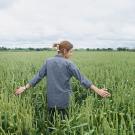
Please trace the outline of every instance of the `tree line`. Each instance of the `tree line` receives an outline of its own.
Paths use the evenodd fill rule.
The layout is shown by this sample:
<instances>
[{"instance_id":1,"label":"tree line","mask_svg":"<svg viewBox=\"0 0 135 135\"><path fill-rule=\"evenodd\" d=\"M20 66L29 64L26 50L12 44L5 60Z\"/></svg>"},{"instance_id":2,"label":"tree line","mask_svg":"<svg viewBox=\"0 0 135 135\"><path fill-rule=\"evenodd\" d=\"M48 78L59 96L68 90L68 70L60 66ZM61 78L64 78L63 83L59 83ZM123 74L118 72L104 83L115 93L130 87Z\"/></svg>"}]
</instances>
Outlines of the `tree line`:
<instances>
[{"instance_id":1,"label":"tree line","mask_svg":"<svg viewBox=\"0 0 135 135\"><path fill-rule=\"evenodd\" d=\"M0 51L51 51L53 49L49 48L30 48L32 47L28 48L11 48L3 47L4 46L0 47Z\"/></svg>"},{"instance_id":2,"label":"tree line","mask_svg":"<svg viewBox=\"0 0 135 135\"><path fill-rule=\"evenodd\" d=\"M126 47L119 47L115 49L111 48L102 48L90 49L88 48L85 50L90 51L135 51L135 48L130 49Z\"/></svg>"},{"instance_id":3,"label":"tree line","mask_svg":"<svg viewBox=\"0 0 135 135\"><path fill-rule=\"evenodd\" d=\"M84 49L84 48L75 49L75 51L131 51L135 52L135 47L134 49L130 49L126 47L118 47L117 49L109 48L97 48L93 49L89 48ZM0 51L50 51L54 50L51 48L30 48L32 47L28 48L11 48L3 47L4 46L0 47Z\"/></svg>"}]
</instances>

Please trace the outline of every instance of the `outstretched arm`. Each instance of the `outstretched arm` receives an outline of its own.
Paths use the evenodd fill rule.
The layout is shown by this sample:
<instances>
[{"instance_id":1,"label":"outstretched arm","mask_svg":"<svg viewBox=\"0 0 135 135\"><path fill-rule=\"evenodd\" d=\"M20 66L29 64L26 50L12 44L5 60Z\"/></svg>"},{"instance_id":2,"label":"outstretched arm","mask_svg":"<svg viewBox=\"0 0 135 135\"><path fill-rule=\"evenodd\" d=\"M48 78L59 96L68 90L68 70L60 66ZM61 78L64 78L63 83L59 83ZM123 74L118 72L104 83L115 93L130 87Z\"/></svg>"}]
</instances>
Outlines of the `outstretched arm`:
<instances>
[{"instance_id":1,"label":"outstretched arm","mask_svg":"<svg viewBox=\"0 0 135 135\"><path fill-rule=\"evenodd\" d=\"M40 82L41 79L45 76L46 76L47 72L47 68L46 63L45 63L38 72L33 78L33 79L28 82L25 86L20 87L16 89L15 95L18 95L24 92L25 90L30 88L31 87L35 87L38 82Z\"/></svg>"},{"instance_id":2,"label":"outstretched arm","mask_svg":"<svg viewBox=\"0 0 135 135\"><path fill-rule=\"evenodd\" d=\"M96 87L96 86L92 84L92 82L87 79L84 75L82 75L76 65L72 63L70 63L68 67L69 71L69 72L71 75L72 76L73 76L78 80L80 81L81 85L88 89L90 89L94 91L96 93L102 97L110 97L111 95L108 91L107 93L107 89L104 88L100 89Z\"/></svg>"}]
</instances>

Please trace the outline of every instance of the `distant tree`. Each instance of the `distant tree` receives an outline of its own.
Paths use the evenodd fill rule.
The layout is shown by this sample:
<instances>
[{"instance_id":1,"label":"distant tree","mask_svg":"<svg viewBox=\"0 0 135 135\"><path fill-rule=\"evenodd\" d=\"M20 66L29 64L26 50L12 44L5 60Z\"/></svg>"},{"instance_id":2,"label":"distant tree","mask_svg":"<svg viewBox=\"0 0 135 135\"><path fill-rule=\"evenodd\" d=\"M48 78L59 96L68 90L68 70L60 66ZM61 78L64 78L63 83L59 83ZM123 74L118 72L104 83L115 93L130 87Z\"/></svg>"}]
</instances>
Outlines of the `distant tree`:
<instances>
[{"instance_id":1,"label":"distant tree","mask_svg":"<svg viewBox=\"0 0 135 135\"><path fill-rule=\"evenodd\" d=\"M131 50L135 52L135 48L133 49Z\"/></svg>"},{"instance_id":2,"label":"distant tree","mask_svg":"<svg viewBox=\"0 0 135 135\"><path fill-rule=\"evenodd\" d=\"M90 51L90 49L88 48L86 48L86 51Z\"/></svg>"},{"instance_id":3,"label":"distant tree","mask_svg":"<svg viewBox=\"0 0 135 135\"><path fill-rule=\"evenodd\" d=\"M51 51L53 49L49 48L43 48L43 50Z\"/></svg>"},{"instance_id":4,"label":"distant tree","mask_svg":"<svg viewBox=\"0 0 135 135\"><path fill-rule=\"evenodd\" d=\"M30 48L27 49L30 50L31 50L31 51L36 49L30 47Z\"/></svg>"},{"instance_id":5,"label":"distant tree","mask_svg":"<svg viewBox=\"0 0 135 135\"><path fill-rule=\"evenodd\" d=\"M0 46L0 50L4 50L3 51L8 50L8 48L2 46L1 48Z\"/></svg>"},{"instance_id":6,"label":"distant tree","mask_svg":"<svg viewBox=\"0 0 135 135\"><path fill-rule=\"evenodd\" d=\"M41 51L41 49L39 48L34 49L37 51Z\"/></svg>"},{"instance_id":7,"label":"distant tree","mask_svg":"<svg viewBox=\"0 0 135 135\"><path fill-rule=\"evenodd\" d=\"M125 47L123 48L119 47L118 46L117 51L129 51L129 49Z\"/></svg>"},{"instance_id":8,"label":"distant tree","mask_svg":"<svg viewBox=\"0 0 135 135\"><path fill-rule=\"evenodd\" d=\"M113 51L113 48L109 48L106 50L110 51Z\"/></svg>"},{"instance_id":9,"label":"distant tree","mask_svg":"<svg viewBox=\"0 0 135 135\"><path fill-rule=\"evenodd\" d=\"M14 48L16 49L11 49L14 50L25 50L25 48Z\"/></svg>"}]
</instances>

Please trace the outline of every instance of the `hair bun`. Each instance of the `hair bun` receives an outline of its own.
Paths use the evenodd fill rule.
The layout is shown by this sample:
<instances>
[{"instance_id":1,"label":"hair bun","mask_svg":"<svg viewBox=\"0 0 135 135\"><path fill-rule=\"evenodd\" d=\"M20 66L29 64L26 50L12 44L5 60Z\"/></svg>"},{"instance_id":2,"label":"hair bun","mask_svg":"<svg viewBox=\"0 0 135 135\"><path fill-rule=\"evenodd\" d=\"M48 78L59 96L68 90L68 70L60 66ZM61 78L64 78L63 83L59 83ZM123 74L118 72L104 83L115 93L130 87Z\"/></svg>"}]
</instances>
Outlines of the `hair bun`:
<instances>
[{"instance_id":1,"label":"hair bun","mask_svg":"<svg viewBox=\"0 0 135 135\"><path fill-rule=\"evenodd\" d=\"M56 43L52 45L54 46L53 47L57 49L57 52L61 51L59 49L59 45L61 44Z\"/></svg>"},{"instance_id":2,"label":"hair bun","mask_svg":"<svg viewBox=\"0 0 135 135\"><path fill-rule=\"evenodd\" d=\"M53 45L54 48L58 46L58 44L56 43L54 44Z\"/></svg>"}]
</instances>

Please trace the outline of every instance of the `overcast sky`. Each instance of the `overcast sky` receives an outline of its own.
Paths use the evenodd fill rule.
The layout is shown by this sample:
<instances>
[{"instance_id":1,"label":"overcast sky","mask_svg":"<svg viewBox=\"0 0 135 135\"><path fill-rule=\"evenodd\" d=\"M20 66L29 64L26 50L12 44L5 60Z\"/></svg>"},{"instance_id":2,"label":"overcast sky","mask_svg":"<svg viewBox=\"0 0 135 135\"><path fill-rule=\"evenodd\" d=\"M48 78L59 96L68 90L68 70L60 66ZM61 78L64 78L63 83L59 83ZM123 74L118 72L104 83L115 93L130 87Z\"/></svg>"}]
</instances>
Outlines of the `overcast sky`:
<instances>
[{"instance_id":1,"label":"overcast sky","mask_svg":"<svg viewBox=\"0 0 135 135\"><path fill-rule=\"evenodd\" d=\"M0 46L15 47L47 47L51 46L55 42L63 40L68 40L72 42L76 47L81 48L88 48L86 47L93 48L105 48L112 47L110 48L123 47L135 47L135 0L0 0Z\"/></svg>"}]
</instances>

